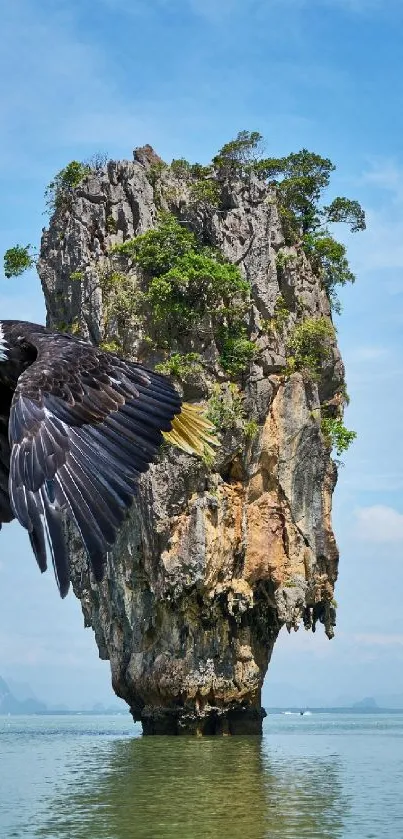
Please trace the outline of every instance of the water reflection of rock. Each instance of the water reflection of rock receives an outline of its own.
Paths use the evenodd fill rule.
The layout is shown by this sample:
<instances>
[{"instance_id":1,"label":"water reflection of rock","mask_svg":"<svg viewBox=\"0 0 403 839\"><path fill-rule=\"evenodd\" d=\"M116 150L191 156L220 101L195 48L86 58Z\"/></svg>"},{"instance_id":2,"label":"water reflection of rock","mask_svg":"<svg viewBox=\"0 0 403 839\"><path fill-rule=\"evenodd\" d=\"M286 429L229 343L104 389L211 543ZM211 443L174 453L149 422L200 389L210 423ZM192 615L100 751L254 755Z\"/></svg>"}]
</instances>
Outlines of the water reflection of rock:
<instances>
[{"instance_id":1,"label":"water reflection of rock","mask_svg":"<svg viewBox=\"0 0 403 839\"><path fill-rule=\"evenodd\" d=\"M59 799L51 801L51 813L45 827L39 828L36 836L46 839L195 839L276 839L340 839L344 834L344 819L347 803L342 793L338 757L292 756L270 751L270 745L257 738L204 739L162 738L115 741L96 751L88 755L88 768L76 774Z\"/></svg>"}]
</instances>

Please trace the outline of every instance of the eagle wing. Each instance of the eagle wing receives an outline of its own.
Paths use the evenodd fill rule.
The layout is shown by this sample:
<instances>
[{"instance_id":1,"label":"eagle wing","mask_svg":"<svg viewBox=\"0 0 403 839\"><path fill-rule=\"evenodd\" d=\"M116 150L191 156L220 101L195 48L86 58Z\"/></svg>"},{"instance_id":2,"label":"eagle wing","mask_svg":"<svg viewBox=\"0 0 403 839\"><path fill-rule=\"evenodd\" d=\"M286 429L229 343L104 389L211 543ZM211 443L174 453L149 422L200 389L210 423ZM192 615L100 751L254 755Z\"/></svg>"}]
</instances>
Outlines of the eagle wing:
<instances>
[{"instance_id":1,"label":"eagle wing","mask_svg":"<svg viewBox=\"0 0 403 839\"><path fill-rule=\"evenodd\" d=\"M28 530L32 547L41 571L47 568L45 539L46 535L61 596L65 596L69 588L70 573L63 526L65 512L74 521L80 533L96 579L101 580L108 549L114 544L118 530L132 501L139 475L147 469L163 439L162 433L171 431L173 418L181 412L181 400L174 388L164 377L78 340L62 334L38 334L29 336L37 351L36 360L20 375L11 406L9 424L9 436L11 448L9 490L11 508L20 523ZM0 455L0 505L2 505L2 468Z\"/></svg>"},{"instance_id":2,"label":"eagle wing","mask_svg":"<svg viewBox=\"0 0 403 839\"><path fill-rule=\"evenodd\" d=\"M10 522L14 517L10 504L8 483L9 484L10 447L8 437L8 432L9 414L11 399L11 391L4 387L0 386L0 403L1 407L0 416L0 530L3 523Z\"/></svg>"}]
</instances>

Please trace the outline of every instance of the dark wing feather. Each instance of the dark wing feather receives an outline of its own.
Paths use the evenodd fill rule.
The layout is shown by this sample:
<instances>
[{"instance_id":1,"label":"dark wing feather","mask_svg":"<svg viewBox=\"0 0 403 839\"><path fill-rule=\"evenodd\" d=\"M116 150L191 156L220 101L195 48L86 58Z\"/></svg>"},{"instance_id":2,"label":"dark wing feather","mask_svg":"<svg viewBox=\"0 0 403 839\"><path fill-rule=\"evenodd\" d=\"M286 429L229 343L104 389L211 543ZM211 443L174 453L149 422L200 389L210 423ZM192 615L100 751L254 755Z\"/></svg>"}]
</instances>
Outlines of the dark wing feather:
<instances>
[{"instance_id":1,"label":"dark wing feather","mask_svg":"<svg viewBox=\"0 0 403 839\"><path fill-rule=\"evenodd\" d=\"M10 447L8 437L8 428L12 391L0 384L0 403L1 407L0 412L0 530L3 523L10 522L15 518L10 505L8 484L9 480L10 454Z\"/></svg>"},{"instance_id":2,"label":"dark wing feather","mask_svg":"<svg viewBox=\"0 0 403 839\"><path fill-rule=\"evenodd\" d=\"M69 585L69 565L63 529L63 521L65 512L78 527L96 579L102 578L107 551L115 542L118 529L132 500L139 475L147 469L162 441L162 431L170 431L173 417L180 412L181 400L171 384L161 376L67 336L43 334L29 336L37 351L37 358L19 378L10 413L9 432L12 445L9 488L12 511L29 533L32 547L41 570L46 569L45 531L61 595L66 595Z\"/></svg>"}]
</instances>

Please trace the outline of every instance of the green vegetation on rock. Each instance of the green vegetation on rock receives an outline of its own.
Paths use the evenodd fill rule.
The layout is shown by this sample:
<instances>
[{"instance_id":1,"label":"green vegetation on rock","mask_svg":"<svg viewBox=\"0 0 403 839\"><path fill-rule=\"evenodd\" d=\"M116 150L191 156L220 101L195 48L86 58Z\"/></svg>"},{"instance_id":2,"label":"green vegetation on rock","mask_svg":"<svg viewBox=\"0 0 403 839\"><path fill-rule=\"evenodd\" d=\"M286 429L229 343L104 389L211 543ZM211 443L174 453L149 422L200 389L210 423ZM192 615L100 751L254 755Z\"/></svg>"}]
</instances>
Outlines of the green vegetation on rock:
<instances>
[{"instance_id":1,"label":"green vegetation on rock","mask_svg":"<svg viewBox=\"0 0 403 839\"><path fill-rule=\"evenodd\" d=\"M87 176L94 172L100 171L104 166L106 162L106 156L99 153L92 157L89 161L83 162L74 160L70 162L56 174L45 190L45 203L48 211L51 215L57 210L65 208L69 208L73 192Z\"/></svg>"},{"instance_id":2,"label":"green vegetation on rock","mask_svg":"<svg viewBox=\"0 0 403 839\"><path fill-rule=\"evenodd\" d=\"M199 353L186 353L188 354L173 353L169 358L155 366L156 371L168 376L171 376L185 382L193 377L202 370L201 357Z\"/></svg>"},{"instance_id":3,"label":"green vegetation on rock","mask_svg":"<svg viewBox=\"0 0 403 839\"><path fill-rule=\"evenodd\" d=\"M341 308L336 291L337 286L344 286L347 282L355 283L355 277L350 269L346 254L346 248L327 233L318 231L310 233L306 233L303 238L303 248L309 259L315 273L321 277L322 283L328 295L333 310L340 313Z\"/></svg>"},{"instance_id":4,"label":"green vegetation on rock","mask_svg":"<svg viewBox=\"0 0 403 839\"><path fill-rule=\"evenodd\" d=\"M347 429L344 424L342 419L339 417L334 418L324 417L321 421L321 429L326 444L330 447L335 449L337 456L339 456L346 451L357 436L356 432Z\"/></svg>"},{"instance_id":5,"label":"green vegetation on rock","mask_svg":"<svg viewBox=\"0 0 403 839\"><path fill-rule=\"evenodd\" d=\"M216 180L210 178L208 179L198 179L190 186L190 199L192 204L205 208L214 208L219 206L221 190L220 186Z\"/></svg>"},{"instance_id":6,"label":"green vegetation on rock","mask_svg":"<svg viewBox=\"0 0 403 839\"><path fill-rule=\"evenodd\" d=\"M358 201L339 196L328 205L321 204L323 194L329 185L331 174L336 168L329 159L304 149L281 158L262 158L262 137L258 132L240 131L235 139L225 144L212 161L218 178L249 178L252 174L268 182L273 187L287 245L302 244L314 270L321 279L333 308L339 312L341 308L334 287L355 281L355 277L349 267L344 246L334 240L326 225L343 222L349 224L352 232L365 230L365 214ZM286 266L289 256L280 250L276 264L281 271Z\"/></svg>"},{"instance_id":7,"label":"green vegetation on rock","mask_svg":"<svg viewBox=\"0 0 403 839\"><path fill-rule=\"evenodd\" d=\"M126 333L128 326L141 325L141 314L142 294L138 288L134 278L113 268L103 266L99 273L99 279L103 302L103 309L104 331L107 336L101 348L116 352L123 352L127 349L122 344L121 335Z\"/></svg>"},{"instance_id":8,"label":"green vegetation on rock","mask_svg":"<svg viewBox=\"0 0 403 839\"><path fill-rule=\"evenodd\" d=\"M82 271L75 271L70 274L70 280L74 282L82 282L84 276Z\"/></svg>"},{"instance_id":9,"label":"green vegetation on rock","mask_svg":"<svg viewBox=\"0 0 403 839\"><path fill-rule=\"evenodd\" d=\"M314 318L310 317L295 326L290 336L288 344L289 355L287 359L288 373L299 371L315 381L319 378L325 363L329 361L332 355L332 349L331 342L334 338L335 332L329 320L325 317Z\"/></svg>"},{"instance_id":10,"label":"green vegetation on rock","mask_svg":"<svg viewBox=\"0 0 403 839\"><path fill-rule=\"evenodd\" d=\"M243 396L239 388L235 383L223 384L216 383L213 387L212 394L208 402L207 416L219 432L224 432L234 429L240 429L243 433L246 439L252 440L257 434L259 430L259 426L254 419L248 419L245 411Z\"/></svg>"},{"instance_id":11,"label":"green vegetation on rock","mask_svg":"<svg viewBox=\"0 0 403 839\"><path fill-rule=\"evenodd\" d=\"M194 234L169 213L161 213L159 226L112 249L111 253L129 259L133 265L138 265L145 279L144 305L155 329L161 337L189 334L193 330L211 331L220 353L220 364L230 377L238 378L255 355L255 346L247 337L244 316L248 306L250 288L237 266L227 261L218 250L203 246Z\"/></svg>"},{"instance_id":12,"label":"green vegetation on rock","mask_svg":"<svg viewBox=\"0 0 403 839\"><path fill-rule=\"evenodd\" d=\"M83 181L86 176L90 174L91 170L90 165L73 160L65 167L56 174L54 178L47 187L45 193L45 200L47 209L51 213L69 205L69 200L75 188Z\"/></svg>"},{"instance_id":13,"label":"green vegetation on rock","mask_svg":"<svg viewBox=\"0 0 403 839\"><path fill-rule=\"evenodd\" d=\"M237 137L224 145L213 159L212 163L220 178L224 178L233 177L237 178L242 177L256 171L261 161L261 157L263 145L263 138L258 131L247 131L245 130L238 133Z\"/></svg>"}]
</instances>

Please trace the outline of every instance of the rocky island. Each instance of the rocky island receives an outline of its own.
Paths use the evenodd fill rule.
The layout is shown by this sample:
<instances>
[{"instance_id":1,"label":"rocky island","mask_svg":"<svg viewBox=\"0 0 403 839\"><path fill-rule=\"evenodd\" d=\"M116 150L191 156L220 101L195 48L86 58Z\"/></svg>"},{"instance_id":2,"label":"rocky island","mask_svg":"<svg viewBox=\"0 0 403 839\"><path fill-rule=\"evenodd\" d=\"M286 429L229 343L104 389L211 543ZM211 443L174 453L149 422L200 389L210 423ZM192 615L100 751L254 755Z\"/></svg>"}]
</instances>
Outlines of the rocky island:
<instances>
[{"instance_id":1,"label":"rocky island","mask_svg":"<svg viewBox=\"0 0 403 839\"><path fill-rule=\"evenodd\" d=\"M202 404L219 432L220 449L201 460L167 446L140 481L137 498L109 561L105 580L99 585L92 579L77 534L69 528L74 592L81 602L85 624L93 628L100 656L110 661L114 691L129 704L134 720L140 720L145 734L225 734L260 733L262 724L261 687L281 627L313 629L319 621L332 638L336 614L334 595L339 556L331 524L331 504L338 471L331 451L342 452L355 435L343 427L343 408L347 398L343 368L331 314L337 303L335 285L353 280L342 246L330 236L328 224L346 220L356 231L366 225L358 203L338 197L327 207L320 204L333 167L330 161L306 151L276 159L259 156L260 134L243 131L206 166L178 160L166 165L149 145L135 150L133 161L70 163L55 179L48 192L52 213L49 228L44 231L37 265L46 300L49 326L73 333L170 375L186 400Z\"/></svg>"}]
</instances>

